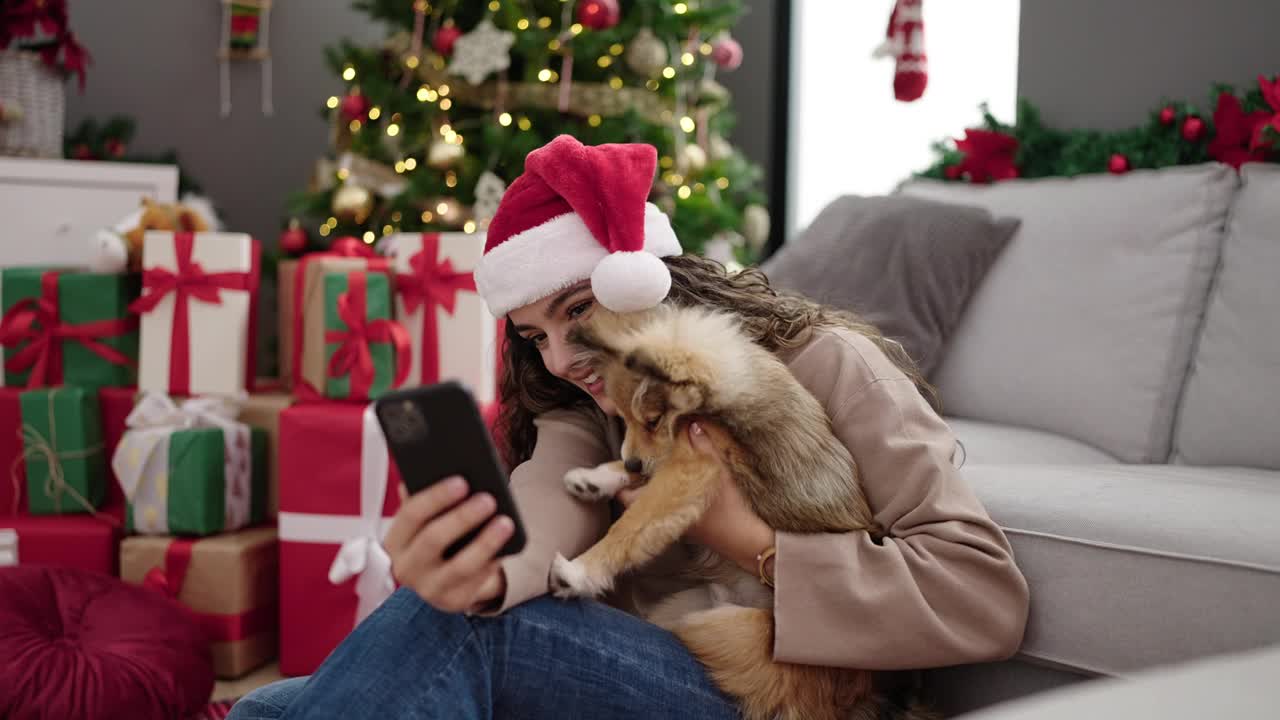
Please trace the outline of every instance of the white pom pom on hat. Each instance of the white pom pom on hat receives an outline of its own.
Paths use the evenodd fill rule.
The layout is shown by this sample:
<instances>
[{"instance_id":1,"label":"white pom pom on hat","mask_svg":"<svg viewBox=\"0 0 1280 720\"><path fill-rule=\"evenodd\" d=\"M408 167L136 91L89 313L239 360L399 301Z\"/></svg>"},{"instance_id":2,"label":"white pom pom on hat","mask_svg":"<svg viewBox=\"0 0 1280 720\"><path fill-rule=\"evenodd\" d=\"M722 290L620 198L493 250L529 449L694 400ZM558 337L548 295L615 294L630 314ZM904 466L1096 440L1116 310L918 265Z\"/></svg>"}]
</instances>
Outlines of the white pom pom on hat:
<instances>
[{"instance_id":1,"label":"white pom pom on hat","mask_svg":"<svg viewBox=\"0 0 1280 720\"><path fill-rule=\"evenodd\" d=\"M631 312L655 307L666 297L671 285L670 273L660 258L680 254L682 250L666 215L647 199L657 166L657 149L645 144L613 144L587 146L564 134L528 155L525 172L511 184L488 228L485 252L475 272L477 289L494 315L499 317L589 278L597 301L615 312Z\"/></svg>"}]
</instances>

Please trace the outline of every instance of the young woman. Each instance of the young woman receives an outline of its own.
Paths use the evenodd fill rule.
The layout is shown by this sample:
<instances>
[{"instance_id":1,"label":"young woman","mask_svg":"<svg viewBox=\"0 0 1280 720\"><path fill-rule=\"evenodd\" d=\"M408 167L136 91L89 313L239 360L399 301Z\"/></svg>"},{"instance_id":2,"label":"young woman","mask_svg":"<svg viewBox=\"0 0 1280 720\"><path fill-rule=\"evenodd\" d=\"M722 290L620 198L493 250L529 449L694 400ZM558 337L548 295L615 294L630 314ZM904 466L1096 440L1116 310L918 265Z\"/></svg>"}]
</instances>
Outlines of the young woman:
<instances>
[{"instance_id":1,"label":"young woman","mask_svg":"<svg viewBox=\"0 0 1280 720\"><path fill-rule=\"evenodd\" d=\"M827 410L837 435L858 462L870 506L889 536L878 544L866 533L803 535L775 532L756 515L727 478L716 503L688 538L742 565L775 589L775 661L890 671L997 660L1013 655L1022 640L1029 596L1006 539L951 464L957 441L928 401L928 388L900 347L852 317L772 290L758 270L728 274L720 264L681 252L664 215L646 200L657 157L652 147L639 145L584 146L564 136L531 154L489 228L486 253L477 273L477 286L491 309L508 320L500 425L513 469L510 483L530 540L521 554L497 560L494 556L513 530L509 518L495 517L492 497L467 495L462 479L439 484L404 501L384 541L401 588L350 635L312 677L279 682L248 695L232 712L232 719L307 717L736 718L739 713L675 637L629 613L662 593L662 570L639 574L606 601L558 601L546 596L547 573L556 552L572 559L602 537L614 516L608 505L581 503L564 491L564 472L619 458L621 426L593 368L577 366L566 333L602 306L617 312L637 311L664 302L712 307L735 313L755 340L778 354ZM442 550L474 527L485 528L465 550L445 561ZM695 445L715 456L696 424L688 430Z\"/></svg>"}]
</instances>

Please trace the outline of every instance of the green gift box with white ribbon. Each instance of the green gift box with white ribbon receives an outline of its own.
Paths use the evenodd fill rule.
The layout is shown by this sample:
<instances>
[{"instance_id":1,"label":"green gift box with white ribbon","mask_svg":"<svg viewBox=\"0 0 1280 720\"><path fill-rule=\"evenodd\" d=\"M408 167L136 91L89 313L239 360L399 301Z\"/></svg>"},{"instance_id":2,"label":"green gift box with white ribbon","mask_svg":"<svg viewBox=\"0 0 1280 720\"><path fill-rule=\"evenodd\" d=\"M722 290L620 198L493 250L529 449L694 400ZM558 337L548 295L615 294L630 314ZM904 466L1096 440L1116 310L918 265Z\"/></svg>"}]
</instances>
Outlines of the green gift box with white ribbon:
<instances>
[{"instance_id":1,"label":"green gift box with white ribbon","mask_svg":"<svg viewBox=\"0 0 1280 720\"><path fill-rule=\"evenodd\" d=\"M161 393L145 393L126 420L127 428L113 456L112 465L128 501L126 528L133 533L155 535L209 535L238 529L263 522L266 512L266 432L236 420L240 407L234 400L222 397L196 397L178 403Z\"/></svg>"},{"instance_id":2,"label":"green gift box with white ribbon","mask_svg":"<svg viewBox=\"0 0 1280 720\"><path fill-rule=\"evenodd\" d=\"M91 514L105 501L106 477L98 398L95 391L78 387L61 386L24 391L20 395L23 448L22 460L26 471L29 514L38 515L80 513Z\"/></svg>"}]
</instances>

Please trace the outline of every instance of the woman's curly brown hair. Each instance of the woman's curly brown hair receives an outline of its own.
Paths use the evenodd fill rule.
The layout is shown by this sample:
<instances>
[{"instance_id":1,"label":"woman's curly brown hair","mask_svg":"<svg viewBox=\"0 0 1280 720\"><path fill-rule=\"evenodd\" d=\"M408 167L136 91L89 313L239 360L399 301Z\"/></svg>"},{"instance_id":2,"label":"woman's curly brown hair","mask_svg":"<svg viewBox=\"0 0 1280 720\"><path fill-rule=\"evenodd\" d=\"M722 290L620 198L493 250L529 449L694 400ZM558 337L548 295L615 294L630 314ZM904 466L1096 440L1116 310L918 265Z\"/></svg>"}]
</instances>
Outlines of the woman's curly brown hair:
<instances>
[{"instance_id":1,"label":"woman's curly brown hair","mask_svg":"<svg viewBox=\"0 0 1280 720\"><path fill-rule=\"evenodd\" d=\"M937 397L901 344L888 338L853 314L824 306L802 297L774 290L761 270L751 267L732 274L722 264L701 256L688 254L663 258L670 271L672 282L667 301L683 306L699 306L732 312L739 317L746 332L764 347L774 352L799 348L808 342L816 329L843 327L870 338L916 385L927 400L936 407ZM508 319L499 394L500 406L496 429L503 442L505 459L511 469L531 457L536 438L535 417L554 409L578 407L594 408L595 402L574 385L554 377L545 367L537 349L517 333Z\"/></svg>"}]
</instances>

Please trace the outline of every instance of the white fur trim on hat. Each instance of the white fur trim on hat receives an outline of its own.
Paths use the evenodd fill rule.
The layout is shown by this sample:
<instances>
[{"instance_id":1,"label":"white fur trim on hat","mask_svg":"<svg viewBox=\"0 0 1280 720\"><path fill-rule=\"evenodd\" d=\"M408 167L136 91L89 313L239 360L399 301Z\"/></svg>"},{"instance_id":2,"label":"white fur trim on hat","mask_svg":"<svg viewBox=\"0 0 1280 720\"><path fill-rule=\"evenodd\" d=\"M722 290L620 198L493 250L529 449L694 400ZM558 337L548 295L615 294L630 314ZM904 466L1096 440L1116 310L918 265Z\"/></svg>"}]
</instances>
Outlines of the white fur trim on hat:
<instances>
[{"instance_id":1,"label":"white fur trim on hat","mask_svg":"<svg viewBox=\"0 0 1280 720\"><path fill-rule=\"evenodd\" d=\"M609 303L611 298L629 304L653 295L659 281L651 275L640 276L618 275L608 271L607 287L598 285L593 276L598 264L611 253L592 235L577 213L566 213L511 237L485 254L474 272L478 291L493 314L501 318L512 310L537 301L583 280L592 278L592 287L601 303L619 313L654 306L665 297L670 281L669 274L661 295L644 307L615 308ZM645 238L643 253L615 253L620 256L646 254L657 258L681 254L682 250L666 215L654 203L646 203L644 223Z\"/></svg>"}]
</instances>

